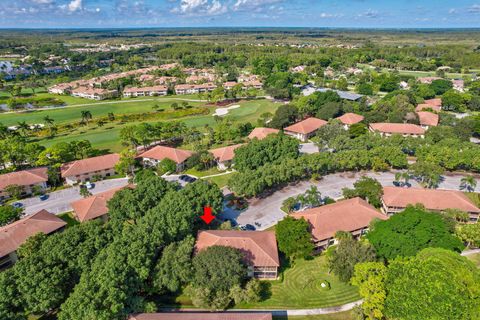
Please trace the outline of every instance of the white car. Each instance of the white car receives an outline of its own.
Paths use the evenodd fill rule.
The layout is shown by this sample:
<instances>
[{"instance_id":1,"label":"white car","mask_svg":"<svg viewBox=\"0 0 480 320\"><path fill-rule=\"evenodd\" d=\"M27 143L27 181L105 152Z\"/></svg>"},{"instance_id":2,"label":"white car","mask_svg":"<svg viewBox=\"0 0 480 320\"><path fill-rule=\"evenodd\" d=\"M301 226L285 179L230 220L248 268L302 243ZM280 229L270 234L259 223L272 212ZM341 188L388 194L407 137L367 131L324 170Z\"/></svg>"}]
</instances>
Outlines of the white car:
<instances>
[{"instance_id":1,"label":"white car","mask_svg":"<svg viewBox=\"0 0 480 320\"><path fill-rule=\"evenodd\" d=\"M90 183L92 182L87 181L85 184L85 187L88 189L92 189L94 188L94 184Z\"/></svg>"}]
</instances>

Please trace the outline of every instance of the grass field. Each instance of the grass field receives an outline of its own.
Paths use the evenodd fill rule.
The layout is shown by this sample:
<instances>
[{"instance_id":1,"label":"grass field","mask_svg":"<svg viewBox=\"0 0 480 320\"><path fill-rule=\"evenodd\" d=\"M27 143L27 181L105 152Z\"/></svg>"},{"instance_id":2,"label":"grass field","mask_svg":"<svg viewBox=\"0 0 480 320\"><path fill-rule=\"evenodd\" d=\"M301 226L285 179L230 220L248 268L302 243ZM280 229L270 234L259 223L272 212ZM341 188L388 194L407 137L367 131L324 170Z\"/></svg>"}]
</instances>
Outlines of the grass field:
<instances>
[{"instance_id":1,"label":"grass field","mask_svg":"<svg viewBox=\"0 0 480 320\"><path fill-rule=\"evenodd\" d=\"M288 269L284 272L283 281L275 281L271 282L271 296L265 300L255 304L248 304L235 306L241 308L274 308L283 309L290 308L294 309L309 308L318 308L342 305L360 299L357 288L339 281L337 277L328 273L325 256L320 256L310 260L298 260L293 267ZM319 285L325 280L330 283L331 289L329 290L324 289Z\"/></svg>"},{"instance_id":2,"label":"grass field","mask_svg":"<svg viewBox=\"0 0 480 320\"><path fill-rule=\"evenodd\" d=\"M224 175L207 178L207 180L214 183L218 185L218 187L222 188L226 186L229 180L233 177L235 173L229 173L231 174L226 174Z\"/></svg>"},{"instance_id":3,"label":"grass field","mask_svg":"<svg viewBox=\"0 0 480 320\"><path fill-rule=\"evenodd\" d=\"M176 101L179 101L175 98L158 98L145 98L146 101L141 101L145 99L133 99L113 101L97 102L93 102L90 100L86 100L89 105L73 106L54 108L46 110L35 110L23 112L11 113L6 113L0 114L0 122L8 126L17 124L20 121L25 121L30 124L44 123L43 118L47 116L52 118L56 124L69 123L81 120L81 112L85 110L90 111L94 119L100 117L104 117L111 113L115 115L128 114L135 114L148 112L152 112L155 105L157 105L161 108L166 110L171 109L171 104ZM200 106L205 103L193 102L188 102L192 106Z\"/></svg>"},{"instance_id":4,"label":"grass field","mask_svg":"<svg viewBox=\"0 0 480 320\"><path fill-rule=\"evenodd\" d=\"M200 171L194 168L189 169L184 172L184 173L196 176L197 177L202 177L223 173L216 168L217 167L213 167L207 170Z\"/></svg>"},{"instance_id":5,"label":"grass field","mask_svg":"<svg viewBox=\"0 0 480 320\"><path fill-rule=\"evenodd\" d=\"M464 193L475 205L475 206L479 207L480 205L480 193L470 192L464 192Z\"/></svg>"},{"instance_id":6,"label":"grass field","mask_svg":"<svg viewBox=\"0 0 480 320\"><path fill-rule=\"evenodd\" d=\"M354 319L352 313L349 311L345 312L341 312L332 314L321 315L303 316L287 316L283 317L281 316L277 317L273 317L274 320L352 320Z\"/></svg>"},{"instance_id":7,"label":"grass field","mask_svg":"<svg viewBox=\"0 0 480 320\"><path fill-rule=\"evenodd\" d=\"M17 114L0 114L0 123L7 125L15 124L19 121L25 121L28 123L43 123L43 118L47 115L54 119L56 123L69 123L80 121L81 110L89 110L92 114L93 118L104 116L111 112L117 115L122 114L135 114L147 112L152 112L152 106L158 104L167 111L172 111L170 105L171 101L167 102L165 100L142 102L131 100L133 103L117 104L99 104L94 107L71 107L55 110L39 111ZM52 139L44 138L36 141L43 145L48 146L60 142L69 142L75 140L89 140L94 148L108 150L112 152L117 152L123 149L119 137L120 130L126 125L138 124L140 122L130 122L126 124L122 124L118 122L113 122L101 127L93 125L79 127L75 126L72 131L60 133ZM241 108L232 110L228 117L235 122L250 122L254 123L262 113L269 112L274 113L280 104L266 100L240 101ZM164 120L169 121L176 120L185 122L187 126L201 128L206 124L214 126L215 122L213 115L215 108L212 107L208 115L200 115ZM195 106L203 106L203 103L195 102L191 102L190 105ZM163 121L161 120L150 121L152 122Z\"/></svg>"},{"instance_id":8,"label":"grass field","mask_svg":"<svg viewBox=\"0 0 480 320\"><path fill-rule=\"evenodd\" d=\"M269 293L263 301L257 303L236 305L235 308L256 309L295 309L318 308L337 306L360 299L357 288L339 281L337 277L329 273L326 264L326 258L323 256L318 256L311 260L300 260L296 262L294 266L284 271L283 280L269 281L262 282L269 288ZM166 304L175 304L179 307L189 308L192 307L190 299L185 295L180 295L173 301L163 302ZM322 288L321 283L326 280L330 283L331 289L329 290Z\"/></svg>"},{"instance_id":9,"label":"grass field","mask_svg":"<svg viewBox=\"0 0 480 320\"><path fill-rule=\"evenodd\" d=\"M467 258L476 264L476 266L480 268L480 253L475 253L477 254L472 254L467 256Z\"/></svg>"}]
</instances>

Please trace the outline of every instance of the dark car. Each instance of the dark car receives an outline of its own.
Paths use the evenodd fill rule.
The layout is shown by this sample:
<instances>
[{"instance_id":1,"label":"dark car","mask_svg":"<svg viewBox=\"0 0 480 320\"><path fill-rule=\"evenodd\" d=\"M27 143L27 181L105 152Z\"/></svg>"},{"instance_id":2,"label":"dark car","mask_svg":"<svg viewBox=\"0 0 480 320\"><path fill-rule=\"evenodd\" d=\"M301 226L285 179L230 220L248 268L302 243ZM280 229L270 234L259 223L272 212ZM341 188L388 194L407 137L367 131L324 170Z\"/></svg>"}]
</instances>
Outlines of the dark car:
<instances>
[{"instance_id":1,"label":"dark car","mask_svg":"<svg viewBox=\"0 0 480 320\"><path fill-rule=\"evenodd\" d=\"M185 182L190 183L191 183L197 180L196 178L186 175L180 175L179 179Z\"/></svg>"},{"instance_id":2,"label":"dark car","mask_svg":"<svg viewBox=\"0 0 480 320\"><path fill-rule=\"evenodd\" d=\"M250 224L245 224L247 225L243 225L239 227L240 230L245 231L254 231L256 230L255 226L254 226Z\"/></svg>"},{"instance_id":3,"label":"dark car","mask_svg":"<svg viewBox=\"0 0 480 320\"><path fill-rule=\"evenodd\" d=\"M49 195L45 194L41 195L40 195L39 199L42 201L44 201L48 199L49 197Z\"/></svg>"},{"instance_id":4,"label":"dark car","mask_svg":"<svg viewBox=\"0 0 480 320\"><path fill-rule=\"evenodd\" d=\"M15 208L22 208L23 206L23 204L19 202L16 202L11 205Z\"/></svg>"}]
</instances>

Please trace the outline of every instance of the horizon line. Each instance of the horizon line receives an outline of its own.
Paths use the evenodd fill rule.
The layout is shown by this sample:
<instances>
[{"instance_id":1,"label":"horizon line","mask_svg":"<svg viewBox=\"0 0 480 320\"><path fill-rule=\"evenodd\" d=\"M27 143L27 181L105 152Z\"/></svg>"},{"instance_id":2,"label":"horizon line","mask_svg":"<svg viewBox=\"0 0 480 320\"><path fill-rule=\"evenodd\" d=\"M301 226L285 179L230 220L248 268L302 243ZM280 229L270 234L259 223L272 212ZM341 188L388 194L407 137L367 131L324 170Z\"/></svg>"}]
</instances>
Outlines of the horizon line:
<instances>
[{"instance_id":1,"label":"horizon line","mask_svg":"<svg viewBox=\"0 0 480 320\"><path fill-rule=\"evenodd\" d=\"M145 26L139 27L135 26L123 27L114 26L110 27L65 27L60 26L56 27L0 27L0 31L5 30L133 30L156 29L170 30L181 29L302 29L319 30L323 29L338 30L480 30L480 26L474 27L454 27L456 26L448 27L369 27L365 26L347 27L319 27L297 26L173 26L175 27L167 26Z\"/></svg>"}]
</instances>

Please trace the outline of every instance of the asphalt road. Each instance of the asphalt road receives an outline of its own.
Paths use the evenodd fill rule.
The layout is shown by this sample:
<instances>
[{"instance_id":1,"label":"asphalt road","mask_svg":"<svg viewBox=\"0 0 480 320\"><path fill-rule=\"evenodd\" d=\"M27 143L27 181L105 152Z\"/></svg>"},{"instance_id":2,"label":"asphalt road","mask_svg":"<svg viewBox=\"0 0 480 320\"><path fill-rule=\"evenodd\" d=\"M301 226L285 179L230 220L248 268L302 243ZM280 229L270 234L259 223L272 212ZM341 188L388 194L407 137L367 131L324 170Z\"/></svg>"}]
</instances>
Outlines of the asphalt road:
<instances>
[{"instance_id":1,"label":"asphalt road","mask_svg":"<svg viewBox=\"0 0 480 320\"><path fill-rule=\"evenodd\" d=\"M27 215L35 213L43 209L47 210L52 213L57 214L70 211L72 210L70 203L82 198L79 193L79 188L78 186L49 193L49 198L43 201L36 197L25 199L17 202L22 203L25 209L25 214ZM118 179L113 179L95 182L95 188L88 190L93 194L100 193L115 188L124 186L128 184L128 178L120 178Z\"/></svg>"},{"instance_id":2,"label":"asphalt road","mask_svg":"<svg viewBox=\"0 0 480 320\"><path fill-rule=\"evenodd\" d=\"M264 230L274 225L279 221L283 219L286 214L281 209L282 203L286 198L298 195L305 192L312 185L316 185L322 196L327 196L336 199L342 197L342 188L352 188L354 182L364 175L372 177L376 179L384 186L393 186L395 172L389 172L375 173L371 172L359 173L340 173L324 176L322 180L317 182L303 181L296 184L285 187L264 198L254 198L249 201L249 207L244 211L240 212L227 208L220 217L236 220L240 224L249 224L256 225L258 230ZM438 189L459 190L460 181L463 175L451 175L445 176ZM418 184L414 181L410 181L413 187L418 187ZM477 187L476 191L480 191L480 182Z\"/></svg>"}]
</instances>

